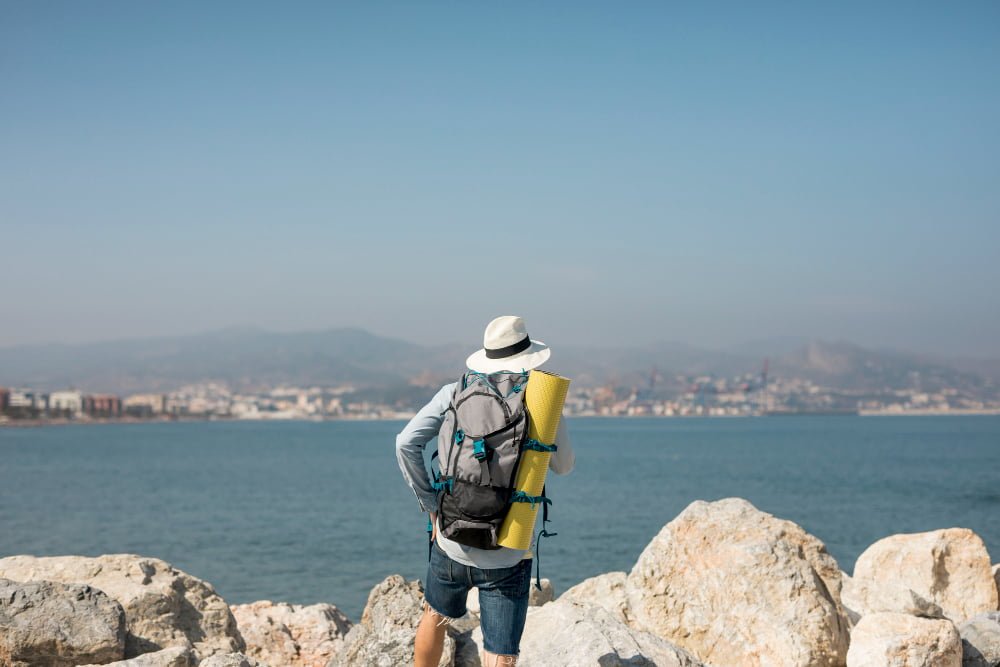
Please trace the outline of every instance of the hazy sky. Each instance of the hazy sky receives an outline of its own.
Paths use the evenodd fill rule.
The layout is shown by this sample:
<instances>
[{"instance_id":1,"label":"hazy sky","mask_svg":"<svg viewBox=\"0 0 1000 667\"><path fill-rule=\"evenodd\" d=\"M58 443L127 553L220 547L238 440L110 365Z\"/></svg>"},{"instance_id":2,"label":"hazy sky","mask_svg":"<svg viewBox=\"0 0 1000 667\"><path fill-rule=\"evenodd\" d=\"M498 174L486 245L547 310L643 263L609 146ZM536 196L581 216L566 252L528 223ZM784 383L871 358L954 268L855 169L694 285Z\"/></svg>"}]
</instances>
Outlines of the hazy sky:
<instances>
[{"instance_id":1,"label":"hazy sky","mask_svg":"<svg viewBox=\"0 0 1000 667\"><path fill-rule=\"evenodd\" d=\"M237 325L293 330L352 325L420 342L478 340L492 315L523 314L533 335L551 342L624 344L664 339L717 347L772 336L809 336L951 354L1000 356L1000 4L992 1L872 3L488 3L6 2L0 8L0 345L190 333Z\"/></svg>"}]
</instances>

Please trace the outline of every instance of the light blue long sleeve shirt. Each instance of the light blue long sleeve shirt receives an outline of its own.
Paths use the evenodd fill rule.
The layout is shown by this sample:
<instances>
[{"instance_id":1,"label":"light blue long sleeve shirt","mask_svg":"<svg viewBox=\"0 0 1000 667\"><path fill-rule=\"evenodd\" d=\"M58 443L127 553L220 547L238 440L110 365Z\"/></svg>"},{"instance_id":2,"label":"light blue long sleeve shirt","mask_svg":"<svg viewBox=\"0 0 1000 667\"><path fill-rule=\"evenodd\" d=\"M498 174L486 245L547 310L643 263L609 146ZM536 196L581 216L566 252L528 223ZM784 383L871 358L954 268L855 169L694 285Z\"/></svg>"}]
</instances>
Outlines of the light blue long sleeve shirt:
<instances>
[{"instance_id":1,"label":"light blue long sleeve shirt","mask_svg":"<svg viewBox=\"0 0 1000 667\"><path fill-rule=\"evenodd\" d=\"M403 477L412 489L423 512L437 512L437 495L432 486L424 460L424 450L428 443L437 438L452 395L458 382L444 385L424 407L413 417L396 438L396 455ZM485 550L460 544L441 536L439 525L436 533L438 545L454 560L463 564L484 569L510 567L525 557L530 556L530 550L503 548L496 550ZM550 458L549 468L557 474L568 474L575 464L575 456L565 427L566 419L560 419L555 442L557 448Z\"/></svg>"}]
</instances>

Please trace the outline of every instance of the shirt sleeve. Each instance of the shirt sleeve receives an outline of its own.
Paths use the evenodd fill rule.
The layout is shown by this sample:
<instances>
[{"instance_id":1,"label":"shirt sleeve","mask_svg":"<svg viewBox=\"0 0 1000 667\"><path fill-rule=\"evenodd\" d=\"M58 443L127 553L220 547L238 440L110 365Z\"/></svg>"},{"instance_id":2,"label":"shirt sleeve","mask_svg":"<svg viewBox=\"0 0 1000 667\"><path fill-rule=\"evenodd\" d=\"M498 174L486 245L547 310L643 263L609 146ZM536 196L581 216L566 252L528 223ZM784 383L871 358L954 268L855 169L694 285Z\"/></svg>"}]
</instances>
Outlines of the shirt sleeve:
<instances>
[{"instance_id":1,"label":"shirt sleeve","mask_svg":"<svg viewBox=\"0 0 1000 667\"><path fill-rule=\"evenodd\" d=\"M556 451L551 455L549 466L551 470L557 474L563 475L571 472L575 464L575 454L570 441L567 431L565 414L560 419L555 439Z\"/></svg>"},{"instance_id":2,"label":"shirt sleeve","mask_svg":"<svg viewBox=\"0 0 1000 667\"><path fill-rule=\"evenodd\" d=\"M396 457L403 476L413 491L423 512L437 511L437 495L432 487L424 461L424 450L427 444L438 435L443 420L443 416L448 407L456 382L443 386L434 396L408 423L396 437Z\"/></svg>"}]
</instances>

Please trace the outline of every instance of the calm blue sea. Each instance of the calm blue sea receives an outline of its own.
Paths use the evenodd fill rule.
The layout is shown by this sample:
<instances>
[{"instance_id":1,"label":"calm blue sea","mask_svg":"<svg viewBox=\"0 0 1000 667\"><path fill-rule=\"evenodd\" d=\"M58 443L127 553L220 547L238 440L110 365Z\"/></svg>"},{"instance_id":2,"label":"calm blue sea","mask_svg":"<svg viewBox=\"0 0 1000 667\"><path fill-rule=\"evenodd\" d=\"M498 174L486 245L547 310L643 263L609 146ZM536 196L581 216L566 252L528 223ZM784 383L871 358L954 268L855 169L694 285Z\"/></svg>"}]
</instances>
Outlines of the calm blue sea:
<instances>
[{"instance_id":1,"label":"calm blue sea","mask_svg":"<svg viewBox=\"0 0 1000 667\"><path fill-rule=\"evenodd\" d=\"M252 423L217 422L0 428L0 556L19 554L52 555L130 552L159 557L209 582L232 604L267 599L300 603L333 602L356 621L371 587L389 573L422 578L426 562L426 522L398 471L393 441L403 422ZM542 571L561 591L582 579L610 570L627 570L653 535L691 501L741 495L768 512L793 520L823 540L846 572L869 543L889 534L955 526L970 527L985 539L994 561L1000 561L1000 417L814 417L728 419L569 419L569 431L577 453L577 469L567 477L550 476L553 528L559 535L542 543Z\"/></svg>"}]
</instances>

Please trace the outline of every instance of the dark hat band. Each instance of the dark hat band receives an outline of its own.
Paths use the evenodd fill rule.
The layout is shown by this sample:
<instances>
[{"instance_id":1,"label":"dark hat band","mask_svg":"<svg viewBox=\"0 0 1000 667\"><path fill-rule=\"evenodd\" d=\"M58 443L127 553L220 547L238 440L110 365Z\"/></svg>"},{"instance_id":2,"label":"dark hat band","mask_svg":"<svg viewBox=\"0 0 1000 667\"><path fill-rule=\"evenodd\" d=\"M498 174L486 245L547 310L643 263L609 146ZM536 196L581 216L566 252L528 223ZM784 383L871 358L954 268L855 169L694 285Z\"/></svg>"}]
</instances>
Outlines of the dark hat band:
<instances>
[{"instance_id":1,"label":"dark hat band","mask_svg":"<svg viewBox=\"0 0 1000 667\"><path fill-rule=\"evenodd\" d=\"M499 359L512 356L527 349L531 346L531 342L530 337L526 336L523 340L506 347L494 349L484 348L485 356L489 359Z\"/></svg>"}]
</instances>

